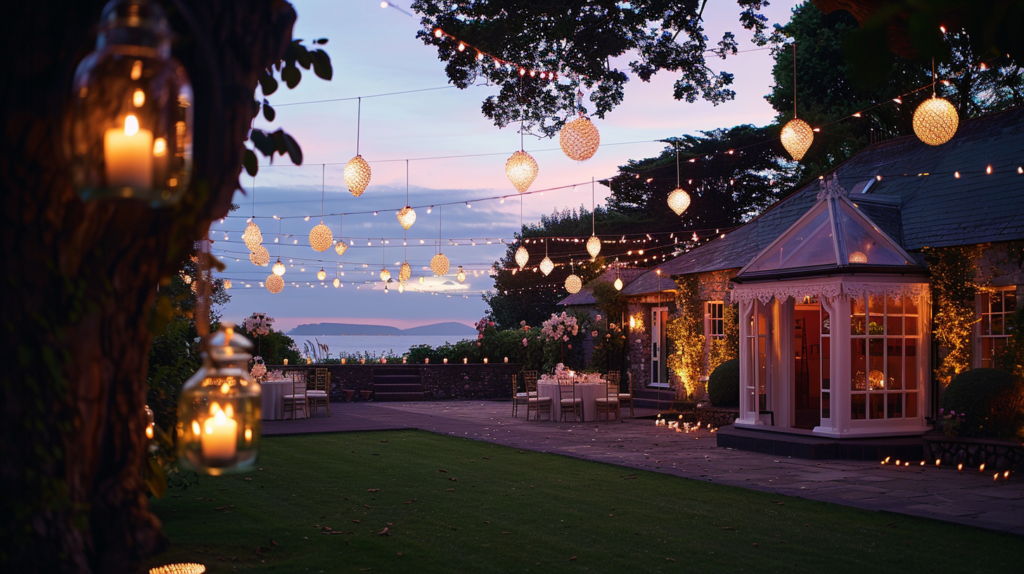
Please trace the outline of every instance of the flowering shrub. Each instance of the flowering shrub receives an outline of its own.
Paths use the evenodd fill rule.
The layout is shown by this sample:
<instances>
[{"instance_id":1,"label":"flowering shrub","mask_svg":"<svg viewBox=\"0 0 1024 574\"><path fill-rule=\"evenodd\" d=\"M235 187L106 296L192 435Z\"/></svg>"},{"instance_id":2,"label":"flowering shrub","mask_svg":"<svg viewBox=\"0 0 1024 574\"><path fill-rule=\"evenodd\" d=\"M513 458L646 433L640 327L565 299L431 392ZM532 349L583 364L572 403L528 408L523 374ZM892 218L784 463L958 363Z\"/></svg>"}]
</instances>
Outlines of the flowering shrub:
<instances>
[{"instance_id":1,"label":"flowering shrub","mask_svg":"<svg viewBox=\"0 0 1024 574\"><path fill-rule=\"evenodd\" d=\"M940 409L939 414L941 419L940 424L945 435L952 438L958 436L965 419L966 415L962 412L958 414L952 410L947 413L946 414L945 409Z\"/></svg>"},{"instance_id":2,"label":"flowering shrub","mask_svg":"<svg viewBox=\"0 0 1024 574\"><path fill-rule=\"evenodd\" d=\"M569 342L569 335L576 336L579 330L579 323L576 317L568 315L563 311L560 315L554 314L546 321L542 325L542 333L549 341L558 341Z\"/></svg>"},{"instance_id":3,"label":"flowering shrub","mask_svg":"<svg viewBox=\"0 0 1024 574\"><path fill-rule=\"evenodd\" d=\"M272 326L275 320L264 313L253 313L251 316L244 319L243 324L245 330L254 336L267 336L272 330Z\"/></svg>"}]
</instances>

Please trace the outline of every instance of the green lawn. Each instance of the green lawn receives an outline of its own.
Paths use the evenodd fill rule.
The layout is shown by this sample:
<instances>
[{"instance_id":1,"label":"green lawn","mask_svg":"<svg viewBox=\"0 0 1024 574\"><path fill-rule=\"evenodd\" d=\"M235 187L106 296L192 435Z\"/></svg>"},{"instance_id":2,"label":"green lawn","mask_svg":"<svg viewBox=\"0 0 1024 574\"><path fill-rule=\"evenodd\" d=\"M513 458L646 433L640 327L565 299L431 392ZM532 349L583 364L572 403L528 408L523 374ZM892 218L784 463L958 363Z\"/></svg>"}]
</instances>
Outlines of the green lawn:
<instances>
[{"instance_id":1,"label":"green lawn","mask_svg":"<svg viewBox=\"0 0 1024 574\"><path fill-rule=\"evenodd\" d=\"M180 561L204 562L210 572L248 571L283 572L741 572L1016 572L1024 552L1024 538L922 519L861 510L657 474L416 431L394 431L264 438L258 471L221 478L203 477L199 486L169 492L167 498L152 502L170 540L170 550L149 565Z\"/></svg>"}]
</instances>

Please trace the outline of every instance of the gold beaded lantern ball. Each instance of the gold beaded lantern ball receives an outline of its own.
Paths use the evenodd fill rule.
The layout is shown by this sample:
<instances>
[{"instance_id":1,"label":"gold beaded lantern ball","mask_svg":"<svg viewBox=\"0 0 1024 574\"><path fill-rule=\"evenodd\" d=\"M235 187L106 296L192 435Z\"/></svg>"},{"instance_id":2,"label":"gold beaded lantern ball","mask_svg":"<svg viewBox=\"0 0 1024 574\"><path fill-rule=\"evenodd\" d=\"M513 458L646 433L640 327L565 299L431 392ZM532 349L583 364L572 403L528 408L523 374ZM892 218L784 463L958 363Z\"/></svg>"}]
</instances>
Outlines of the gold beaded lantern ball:
<instances>
[{"instance_id":1,"label":"gold beaded lantern ball","mask_svg":"<svg viewBox=\"0 0 1024 574\"><path fill-rule=\"evenodd\" d=\"M920 140L928 145L937 146L948 142L955 134L958 127L958 115L954 106L945 99L933 96L920 104L915 111L913 117L913 128L915 133Z\"/></svg>"},{"instance_id":2,"label":"gold beaded lantern ball","mask_svg":"<svg viewBox=\"0 0 1024 574\"><path fill-rule=\"evenodd\" d=\"M382 268L379 275L381 281L386 283L387 282L391 279L391 273L386 268Z\"/></svg>"},{"instance_id":3,"label":"gold beaded lantern ball","mask_svg":"<svg viewBox=\"0 0 1024 574\"><path fill-rule=\"evenodd\" d=\"M336 277L333 281L333 285L336 289L337 288L340 286L340 279Z\"/></svg>"},{"instance_id":4,"label":"gold beaded lantern ball","mask_svg":"<svg viewBox=\"0 0 1024 574\"><path fill-rule=\"evenodd\" d=\"M430 267L434 274L438 276L443 276L448 273L450 265L448 258L444 254L439 253L432 258L430 262Z\"/></svg>"},{"instance_id":5,"label":"gold beaded lantern ball","mask_svg":"<svg viewBox=\"0 0 1024 574\"><path fill-rule=\"evenodd\" d=\"M317 273L317 279L321 281L325 280L326 276L326 272L322 267Z\"/></svg>"},{"instance_id":6,"label":"gold beaded lantern ball","mask_svg":"<svg viewBox=\"0 0 1024 574\"><path fill-rule=\"evenodd\" d=\"M537 163L531 155L524 151L517 151L507 160L506 167L506 175L510 181L520 194L527 191L537 177L539 168Z\"/></svg>"},{"instance_id":7,"label":"gold beaded lantern ball","mask_svg":"<svg viewBox=\"0 0 1024 574\"><path fill-rule=\"evenodd\" d=\"M812 129L807 123L800 119L792 119L783 128L781 132L781 140L784 147L791 156L797 161L801 160L813 141L814 134Z\"/></svg>"},{"instance_id":8,"label":"gold beaded lantern ball","mask_svg":"<svg viewBox=\"0 0 1024 574\"><path fill-rule=\"evenodd\" d=\"M599 131L589 118L581 116L565 124L559 134L559 144L566 156L576 161L584 161L592 157L599 148L600 140Z\"/></svg>"},{"instance_id":9,"label":"gold beaded lantern ball","mask_svg":"<svg viewBox=\"0 0 1024 574\"><path fill-rule=\"evenodd\" d=\"M409 280L411 276L411 265L407 262L403 262L400 267L399 274L399 280L401 284Z\"/></svg>"},{"instance_id":10,"label":"gold beaded lantern ball","mask_svg":"<svg viewBox=\"0 0 1024 574\"><path fill-rule=\"evenodd\" d=\"M283 289L285 285L283 278L275 274L271 274L264 282L266 289L270 292L274 294L280 293Z\"/></svg>"},{"instance_id":11,"label":"gold beaded lantern ball","mask_svg":"<svg viewBox=\"0 0 1024 574\"><path fill-rule=\"evenodd\" d=\"M357 197L361 196L369 184L371 177L371 170L369 164L363 159L361 155L357 155L348 162L344 170L344 178L346 185L353 196Z\"/></svg>"},{"instance_id":12,"label":"gold beaded lantern ball","mask_svg":"<svg viewBox=\"0 0 1024 574\"><path fill-rule=\"evenodd\" d=\"M868 263L867 255L859 251L855 251L850 253L848 258L850 263L860 264L864 264Z\"/></svg>"},{"instance_id":13,"label":"gold beaded lantern ball","mask_svg":"<svg viewBox=\"0 0 1024 574\"><path fill-rule=\"evenodd\" d=\"M580 291L582 287L582 279L574 274L571 274L566 278L565 283L565 288L570 294L574 294Z\"/></svg>"},{"instance_id":14,"label":"gold beaded lantern ball","mask_svg":"<svg viewBox=\"0 0 1024 574\"><path fill-rule=\"evenodd\" d=\"M592 235L587 241L586 246L588 252L592 258L596 258L601 250L601 241L596 235Z\"/></svg>"},{"instance_id":15,"label":"gold beaded lantern ball","mask_svg":"<svg viewBox=\"0 0 1024 574\"><path fill-rule=\"evenodd\" d=\"M336 251L339 256L343 255L348 249L348 245L343 240L339 239L334 246Z\"/></svg>"},{"instance_id":16,"label":"gold beaded lantern ball","mask_svg":"<svg viewBox=\"0 0 1024 574\"><path fill-rule=\"evenodd\" d=\"M466 278L466 275L463 269L463 266L459 265L456 277L459 283L464 283Z\"/></svg>"},{"instance_id":17,"label":"gold beaded lantern ball","mask_svg":"<svg viewBox=\"0 0 1024 574\"><path fill-rule=\"evenodd\" d=\"M545 276L549 275L554 269L554 265L549 257L545 256L545 258L540 262L539 267L540 270L543 274Z\"/></svg>"},{"instance_id":18,"label":"gold beaded lantern ball","mask_svg":"<svg viewBox=\"0 0 1024 574\"><path fill-rule=\"evenodd\" d=\"M260 245L249 255L250 260L254 265L261 266L267 266L269 263L269 253L266 248Z\"/></svg>"},{"instance_id":19,"label":"gold beaded lantern ball","mask_svg":"<svg viewBox=\"0 0 1024 574\"><path fill-rule=\"evenodd\" d=\"M397 215L398 220L401 226L406 230L410 229L416 221L417 216L415 211L411 207L407 205L400 210Z\"/></svg>"},{"instance_id":20,"label":"gold beaded lantern ball","mask_svg":"<svg viewBox=\"0 0 1024 574\"><path fill-rule=\"evenodd\" d=\"M515 260L517 264L521 269L527 264L529 259L529 255L528 251L525 247L521 245L517 250L515 254Z\"/></svg>"},{"instance_id":21,"label":"gold beaded lantern ball","mask_svg":"<svg viewBox=\"0 0 1024 574\"><path fill-rule=\"evenodd\" d=\"M245 244L251 251L253 251L262 244L263 239L261 231L257 224L251 221L247 225L242 237Z\"/></svg>"},{"instance_id":22,"label":"gold beaded lantern ball","mask_svg":"<svg viewBox=\"0 0 1024 574\"><path fill-rule=\"evenodd\" d=\"M680 188L677 188L670 193L667 200L670 208L675 212L677 216L681 216L691 204L691 199L689 194L684 190Z\"/></svg>"},{"instance_id":23,"label":"gold beaded lantern ball","mask_svg":"<svg viewBox=\"0 0 1024 574\"><path fill-rule=\"evenodd\" d=\"M232 283L229 279L225 279L223 282L223 288L226 290L230 290L232 287Z\"/></svg>"},{"instance_id":24,"label":"gold beaded lantern ball","mask_svg":"<svg viewBox=\"0 0 1024 574\"><path fill-rule=\"evenodd\" d=\"M621 279L617 277L613 285L614 285L615 289L621 291L624 285Z\"/></svg>"},{"instance_id":25,"label":"gold beaded lantern ball","mask_svg":"<svg viewBox=\"0 0 1024 574\"><path fill-rule=\"evenodd\" d=\"M318 252L322 252L333 246L333 235L330 229L321 222L312 229L309 235L309 242L311 247Z\"/></svg>"},{"instance_id":26,"label":"gold beaded lantern ball","mask_svg":"<svg viewBox=\"0 0 1024 574\"><path fill-rule=\"evenodd\" d=\"M286 268L283 264L279 258L276 262L272 267L272 271L275 275L279 276L283 276L286 272Z\"/></svg>"}]
</instances>

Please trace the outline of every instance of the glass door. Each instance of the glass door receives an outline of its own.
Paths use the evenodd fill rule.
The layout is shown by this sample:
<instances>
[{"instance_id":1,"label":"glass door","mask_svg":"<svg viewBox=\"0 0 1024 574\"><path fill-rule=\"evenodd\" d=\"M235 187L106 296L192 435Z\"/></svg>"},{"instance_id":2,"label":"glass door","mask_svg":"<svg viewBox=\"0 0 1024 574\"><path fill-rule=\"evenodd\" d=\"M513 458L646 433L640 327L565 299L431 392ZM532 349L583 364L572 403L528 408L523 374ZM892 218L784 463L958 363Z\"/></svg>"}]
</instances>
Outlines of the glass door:
<instances>
[{"instance_id":1,"label":"glass door","mask_svg":"<svg viewBox=\"0 0 1024 574\"><path fill-rule=\"evenodd\" d=\"M651 344L651 386L668 386L667 366L666 331L666 324L668 313L667 307L657 307L652 309L651 316L652 333Z\"/></svg>"}]
</instances>

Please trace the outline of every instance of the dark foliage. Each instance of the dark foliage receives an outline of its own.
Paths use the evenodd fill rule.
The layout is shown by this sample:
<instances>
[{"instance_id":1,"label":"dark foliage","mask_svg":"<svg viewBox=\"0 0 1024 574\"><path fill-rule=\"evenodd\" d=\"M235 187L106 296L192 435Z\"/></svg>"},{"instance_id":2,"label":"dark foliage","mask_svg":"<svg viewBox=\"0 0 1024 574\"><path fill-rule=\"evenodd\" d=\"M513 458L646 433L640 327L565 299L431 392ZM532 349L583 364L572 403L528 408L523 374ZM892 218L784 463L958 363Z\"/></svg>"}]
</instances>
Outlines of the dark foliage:
<instances>
[{"instance_id":1,"label":"dark foliage","mask_svg":"<svg viewBox=\"0 0 1024 574\"><path fill-rule=\"evenodd\" d=\"M714 407L739 407L739 388L740 384L739 359L732 359L722 363L710 374L707 384L708 397Z\"/></svg>"}]
</instances>

